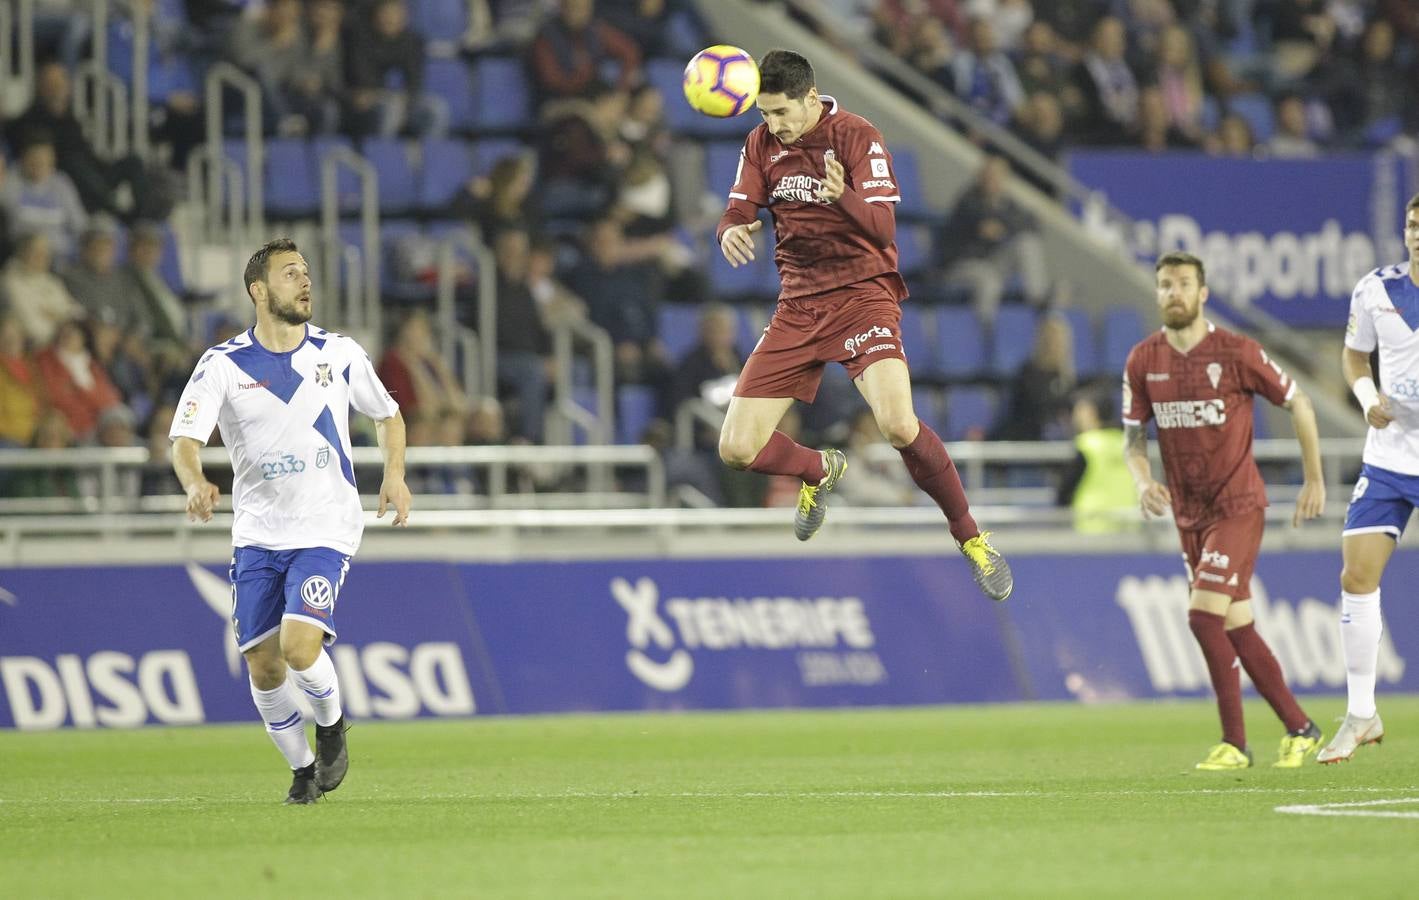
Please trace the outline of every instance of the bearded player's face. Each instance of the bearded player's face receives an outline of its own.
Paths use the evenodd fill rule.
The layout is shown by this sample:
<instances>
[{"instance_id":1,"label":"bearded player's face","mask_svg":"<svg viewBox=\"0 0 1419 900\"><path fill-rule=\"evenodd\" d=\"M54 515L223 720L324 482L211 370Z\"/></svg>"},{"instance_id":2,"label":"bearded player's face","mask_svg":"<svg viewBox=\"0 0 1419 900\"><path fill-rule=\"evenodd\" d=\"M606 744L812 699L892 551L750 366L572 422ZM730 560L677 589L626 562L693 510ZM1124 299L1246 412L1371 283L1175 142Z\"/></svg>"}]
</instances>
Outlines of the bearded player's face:
<instances>
[{"instance_id":1,"label":"bearded player's face","mask_svg":"<svg viewBox=\"0 0 1419 900\"><path fill-rule=\"evenodd\" d=\"M1156 275L1156 286L1157 300L1165 326L1171 329L1185 329L1196 320L1207 297L1207 288L1201 284L1197 268L1190 265L1164 266Z\"/></svg>"},{"instance_id":2,"label":"bearded player's face","mask_svg":"<svg viewBox=\"0 0 1419 900\"><path fill-rule=\"evenodd\" d=\"M793 144L815 123L820 106L815 88L811 88L802 99L790 99L784 94L761 94L757 97L756 105L768 128L785 146Z\"/></svg>"}]
</instances>

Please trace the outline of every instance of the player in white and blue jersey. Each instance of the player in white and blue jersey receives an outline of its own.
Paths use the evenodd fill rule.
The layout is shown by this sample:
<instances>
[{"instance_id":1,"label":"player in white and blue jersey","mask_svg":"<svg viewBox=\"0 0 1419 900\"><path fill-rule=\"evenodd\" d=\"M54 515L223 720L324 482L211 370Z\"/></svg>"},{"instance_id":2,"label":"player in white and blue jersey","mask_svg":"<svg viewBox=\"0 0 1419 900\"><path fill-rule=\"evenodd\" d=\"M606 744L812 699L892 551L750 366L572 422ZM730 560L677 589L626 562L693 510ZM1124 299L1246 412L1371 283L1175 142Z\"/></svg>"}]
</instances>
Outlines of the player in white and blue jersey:
<instances>
[{"instance_id":1,"label":"player in white and blue jersey","mask_svg":"<svg viewBox=\"0 0 1419 900\"><path fill-rule=\"evenodd\" d=\"M1343 371L1370 425L1363 454L1363 466L1351 499L1343 534L1343 550L1341 634L1347 669L1348 704L1345 720L1332 741L1318 755L1318 762L1331 763L1349 759L1358 747L1383 740L1384 731L1375 700L1376 667L1381 635L1380 578L1412 513L1419 504L1419 334L1419 194L1405 206L1404 239L1410 262L1378 269L1359 280L1352 297L1342 362ZM1369 357L1377 348L1384 392L1376 387Z\"/></svg>"},{"instance_id":2,"label":"player in white and blue jersey","mask_svg":"<svg viewBox=\"0 0 1419 900\"><path fill-rule=\"evenodd\" d=\"M233 468L233 622L239 647L247 661L253 698L269 734L295 773L286 803L309 804L340 785L349 765L336 669L324 647L336 640L335 604L363 532L363 515L351 460L349 417L351 407L373 418L385 460L378 515L393 505L395 526L407 524L412 499L404 480L405 427L398 406L380 382L365 351L351 338L311 326L311 284L307 264L292 240L280 239L268 242L250 258L243 275L247 293L256 308L256 326L203 354L180 399L170 431L174 468L186 491L189 518L210 521L220 490L204 477L198 451L217 427L231 456ZM316 718L316 748L311 752L295 689L305 692Z\"/></svg>"}]
</instances>

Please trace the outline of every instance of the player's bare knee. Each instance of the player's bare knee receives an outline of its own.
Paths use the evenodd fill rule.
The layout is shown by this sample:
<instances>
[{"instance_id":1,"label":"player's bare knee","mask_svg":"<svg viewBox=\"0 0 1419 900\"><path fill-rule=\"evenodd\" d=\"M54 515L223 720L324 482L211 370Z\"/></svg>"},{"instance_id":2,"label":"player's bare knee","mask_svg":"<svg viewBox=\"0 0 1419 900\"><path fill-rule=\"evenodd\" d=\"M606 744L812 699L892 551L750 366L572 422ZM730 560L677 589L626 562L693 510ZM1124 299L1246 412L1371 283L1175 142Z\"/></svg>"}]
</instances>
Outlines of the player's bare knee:
<instances>
[{"instance_id":1,"label":"player's bare knee","mask_svg":"<svg viewBox=\"0 0 1419 900\"><path fill-rule=\"evenodd\" d=\"M251 682L260 690L266 691L273 690L278 687L284 682L286 675L286 663L279 655L263 654L246 656Z\"/></svg>"},{"instance_id":2,"label":"player's bare knee","mask_svg":"<svg viewBox=\"0 0 1419 900\"><path fill-rule=\"evenodd\" d=\"M1342 570L1340 578L1342 591L1352 594L1370 594L1379 588L1380 572L1371 567L1360 565L1347 565Z\"/></svg>"},{"instance_id":3,"label":"player's bare knee","mask_svg":"<svg viewBox=\"0 0 1419 900\"><path fill-rule=\"evenodd\" d=\"M282 640L282 653L287 664L292 668L299 670L309 669L318 660L322 645L320 641L310 642L295 640L290 641Z\"/></svg>"},{"instance_id":4,"label":"player's bare knee","mask_svg":"<svg viewBox=\"0 0 1419 900\"><path fill-rule=\"evenodd\" d=\"M882 435L894 448L899 449L905 448L914 441L919 431L918 419L914 416L898 416L879 418L877 424Z\"/></svg>"},{"instance_id":5,"label":"player's bare knee","mask_svg":"<svg viewBox=\"0 0 1419 900\"><path fill-rule=\"evenodd\" d=\"M747 469L753 462L761 448L753 446L753 443L740 437L726 434L721 434L719 445L719 454L722 461L731 468L742 470Z\"/></svg>"}]
</instances>

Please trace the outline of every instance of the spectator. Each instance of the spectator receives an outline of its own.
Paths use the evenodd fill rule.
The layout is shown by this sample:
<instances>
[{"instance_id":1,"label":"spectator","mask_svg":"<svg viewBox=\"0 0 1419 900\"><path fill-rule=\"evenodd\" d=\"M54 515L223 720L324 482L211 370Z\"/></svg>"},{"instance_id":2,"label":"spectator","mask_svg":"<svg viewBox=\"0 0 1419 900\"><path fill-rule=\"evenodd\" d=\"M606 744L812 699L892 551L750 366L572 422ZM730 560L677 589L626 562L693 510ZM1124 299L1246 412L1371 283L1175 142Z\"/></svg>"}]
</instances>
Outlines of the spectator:
<instances>
[{"instance_id":1,"label":"spectator","mask_svg":"<svg viewBox=\"0 0 1419 900\"><path fill-rule=\"evenodd\" d=\"M19 321L13 314L0 314L0 447L28 447L36 428L40 413L44 407L44 387L35 361L25 346L25 336Z\"/></svg>"},{"instance_id":2,"label":"spectator","mask_svg":"<svg viewBox=\"0 0 1419 900\"><path fill-rule=\"evenodd\" d=\"M1276 102L1276 130L1264 147L1268 156L1279 159L1309 159L1319 157L1322 148L1307 134L1307 114L1305 102L1299 95L1287 94Z\"/></svg>"},{"instance_id":3,"label":"spectator","mask_svg":"<svg viewBox=\"0 0 1419 900\"><path fill-rule=\"evenodd\" d=\"M18 232L36 232L45 234L54 253L65 260L75 251L77 240L87 221L87 215L72 182L64 173L56 170L56 151L51 134L41 131L29 131L22 149L17 177L7 178L0 188L0 204L7 208L12 227Z\"/></svg>"},{"instance_id":4,"label":"spectator","mask_svg":"<svg viewBox=\"0 0 1419 900\"><path fill-rule=\"evenodd\" d=\"M998 419L989 439L994 440L1032 441L1060 438L1064 433L1075 383L1072 330L1066 319L1050 316L1040 321L1031 355L1012 379L1004 414Z\"/></svg>"},{"instance_id":5,"label":"spectator","mask_svg":"<svg viewBox=\"0 0 1419 900\"><path fill-rule=\"evenodd\" d=\"M607 217L594 222L585 233L585 250L582 263L570 274L569 287L586 301L591 320L607 331L614 344L619 382L664 383L669 371L669 359L656 334L657 313L661 291L659 270L654 263L632 263L625 260L625 237L615 219Z\"/></svg>"},{"instance_id":6,"label":"spectator","mask_svg":"<svg viewBox=\"0 0 1419 900\"><path fill-rule=\"evenodd\" d=\"M1090 49L1075 70L1074 82L1082 97L1082 110L1077 130L1081 139L1088 143L1114 145L1126 143L1136 128L1139 102L1139 89L1137 81L1125 58L1126 34L1123 23L1115 17L1105 16L1094 28Z\"/></svg>"},{"instance_id":7,"label":"spectator","mask_svg":"<svg viewBox=\"0 0 1419 900\"><path fill-rule=\"evenodd\" d=\"M1075 531L1084 534L1107 534L1135 530L1138 525L1136 490L1123 454L1123 434L1106 393L1097 389L1080 392L1074 402L1071 416L1077 457L1060 486L1058 504L1072 508Z\"/></svg>"},{"instance_id":8,"label":"spectator","mask_svg":"<svg viewBox=\"0 0 1419 900\"><path fill-rule=\"evenodd\" d=\"M1299 80L1308 74L1330 48L1336 37L1336 21L1326 13L1325 0L1260 0L1253 9L1253 17L1261 33L1270 36L1270 70L1273 76L1284 81Z\"/></svg>"},{"instance_id":9,"label":"spectator","mask_svg":"<svg viewBox=\"0 0 1419 900\"><path fill-rule=\"evenodd\" d=\"M619 123L624 119L629 99L627 94L602 83L588 89L588 100L573 101L550 108L542 126L539 178L542 211L549 218L588 218L598 215L614 204L620 172L630 162L630 149L619 137Z\"/></svg>"},{"instance_id":10,"label":"spectator","mask_svg":"<svg viewBox=\"0 0 1419 900\"><path fill-rule=\"evenodd\" d=\"M7 263L13 251L13 238L15 230L12 226L12 213L10 207L6 201L6 185L8 178L8 162L3 151L3 134L0 134L0 267Z\"/></svg>"},{"instance_id":11,"label":"spectator","mask_svg":"<svg viewBox=\"0 0 1419 900\"><path fill-rule=\"evenodd\" d=\"M57 497L77 500L82 498L84 493L74 470L60 465L51 468L22 470L12 476L6 486L6 491L10 496L20 498L50 498ZM48 409L40 414L30 445L33 449L50 451L67 449L75 446L74 436L64 416L57 409Z\"/></svg>"},{"instance_id":12,"label":"spectator","mask_svg":"<svg viewBox=\"0 0 1419 900\"><path fill-rule=\"evenodd\" d=\"M135 218L163 219L171 209L173 199L164 182L148 178L141 160L131 155L107 162L97 154L72 110L72 88L69 74L62 64L50 61L36 71L35 99L29 108L15 123L18 133L39 131L48 135L57 153L57 168L71 179L85 208L90 212L105 211L128 220Z\"/></svg>"},{"instance_id":13,"label":"spectator","mask_svg":"<svg viewBox=\"0 0 1419 900\"><path fill-rule=\"evenodd\" d=\"M15 314L30 345L37 348L46 346L53 340L61 324L84 313L83 307L71 296L61 280L52 273L49 240L41 233L21 235L14 255L0 276L0 295L7 299L11 311Z\"/></svg>"},{"instance_id":14,"label":"spectator","mask_svg":"<svg viewBox=\"0 0 1419 900\"><path fill-rule=\"evenodd\" d=\"M491 242L501 230L508 228L533 230L538 222L537 198L532 190L535 172L535 161L529 154L521 153L500 158L486 177L476 176L468 181L452 202L449 212L478 226L485 241Z\"/></svg>"},{"instance_id":15,"label":"spectator","mask_svg":"<svg viewBox=\"0 0 1419 900\"><path fill-rule=\"evenodd\" d=\"M1024 35L1036 18L1032 0L971 0L969 5L973 15L986 18L991 22L999 46L1007 52L1015 52L1022 44Z\"/></svg>"},{"instance_id":16,"label":"spectator","mask_svg":"<svg viewBox=\"0 0 1419 900\"><path fill-rule=\"evenodd\" d=\"M138 291L138 285L116 267L117 250L114 226L96 217L82 235L78 258L62 270L62 279L69 292L85 309L87 318L98 318L117 325L124 332L145 333L149 331L144 299Z\"/></svg>"},{"instance_id":17,"label":"spectator","mask_svg":"<svg viewBox=\"0 0 1419 900\"><path fill-rule=\"evenodd\" d=\"M1010 58L998 47L992 22L983 16L971 20L969 47L956 55L952 67L955 93L983 115L1000 125L1010 124L1024 100L1024 93Z\"/></svg>"},{"instance_id":18,"label":"spectator","mask_svg":"<svg viewBox=\"0 0 1419 900\"><path fill-rule=\"evenodd\" d=\"M1255 143L1251 126L1245 118L1235 113L1227 113L1222 117L1215 132L1207 138L1204 146L1210 154L1235 158L1253 158L1255 151Z\"/></svg>"},{"instance_id":19,"label":"spectator","mask_svg":"<svg viewBox=\"0 0 1419 900\"><path fill-rule=\"evenodd\" d=\"M558 15L540 28L530 48L530 68L533 84L539 94L539 105L551 99L585 97L611 65L617 69L615 84L623 91L636 87L641 78L641 51L630 37L614 26L595 17L593 0L560 0Z\"/></svg>"},{"instance_id":20,"label":"spectator","mask_svg":"<svg viewBox=\"0 0 1419 900\"><path fill-rule=\"evenodd\" d=\"M1201 120L1204 95L1202 70L1190 33L1181 25L1172 25L1164 30L1160 37L1156 82L1167 124L1167 128L1187 141L1195 143L1202 138Z\"/></svg>"},{"instance_id":21,"label":"spectator","mask_svg":"<svg viewBox=\"0 0 1419 900\"><path fill-rule=\"evenodd\" d=\"M1142 148L1152 154L1177 149L1193 149L1198 146L1183 132L1173 125L1168 114L1162 91L1156 87L1147 87L1140 93L1139 134L1139 143Z\"/></svg>"},{"instance_id":22,"label":"spectator","mask_svg":"<svg viewBox=\"0 0 1419 900\"><path fill-rule=\"evenodd\" d=\"M344 47L343 37L344 5L338 0L311 0L307 9L307 27L310 56L298 74L294 86L301 103L307 107L320 110L322 126L330 125L324 130L332 130L339 125L341 99L345 96Z\"/></svg>"},{"instance_id":23,"label":"spectator","mask_svg":"<svg viewBox=\"0 0 1419 900\"><path fill-rule=\"evenodd\" d=\"M605 20L618 29L633 41L641 55L648 57L681 56L687 57L698 50L698 46L686 47L682 41L675 41L675 33L671 26L672 0L605 0L603 7ZM845 0L854 9L860 2L870 5L870 0Z\"/></svg>"},{"instance_id":24,"label":"spectator","mask_svg":"<svg viewBox=\"0 0 1419 900\"><path fill-rule=\"evenodd\" d=\"M916 36L920 30L931 26L933 22L942 24L949 35L948 47L964 42L967 30L967 21L962 9L965 4L957 0L928 0L924 3L913 0L879 0L875 16L877 40L899 56L908 56L911 48L916 45Z\"/></svg>"},{"instance_id":25,"label":"spectator","mask_svg":"<svg viewBox=\"0 0 1419 900\"><path fill-rule=\"evenodd\" d=\"M1416 99L1412 84L1396 54L1394 26L1388 20L1376 19L1366 28L1354 61L1339 67L1327 87L1330 108L1334 110L1337 128L1351 143L1382 144L1405 130L1411 131L1418 118L1414 109Z\"/></svg>"},{"instance_id":26,"label":"spectator","mask_svg":"<svg viewBox=\"0 0 1419 900\"><path fill-rule=\"evenodd\" d=\"M698 399L723 409L727 406L744 360L736 346L737 318L734 308L720 304L709 304L703 308L699 321L699 340L675 365L664 418L674 421L681 405L687 400ZM718 434L699 434L696 439L697 446L704 450L713 450L717 446Z\"/></svg>"},{"instance_id":27,"label":"spectator","mask_svg":"<svg viewBox=\"0 0 1419 900\"><path fill-rule=\"evenodd\" d=\"M553 331L566 324L587 319L586 304L556 278L558 246L554 240L540 236L531 242L528 259L528 287L537 303L544 323Z\"/></svg>"},{"instance_id":28,"label":"spectator","mask_svg":"<svg viewBox=\"0 0 1419 900\"><path fill-rule=\"evenodd\" d=\"M1051 161L1058 161L1063 150L1064 112L1059 100L1054 94L1042 91L1030 95L1022 111L1020 138ZM1041 190L1052 191L1052 186L1036 184Z\"/></svg>"},{"instance_id":29,"label":"spectator","mask_svg":"<svg viewBox=\"0 0 1419 900\"><path fill-rule=\"evenodd\" d=\"M116 323L101 317L88 319L87 328L92 355L101 369L107 374L131 413L138 418L145 418L155 404L155 395L158 385L154 383L147 343L144 339L130 332L126 332Z\"/></svg>"},{"instance_id":30,"label":"spectator","mask_svg":"<svg viewBox=\"0 0 1419 900\"><path fill-rule=\"evenodd\" d=\"M910 43L905 53L913 67L946 90L954 93L956 83L952 68L954 45L945 25L935 18L927 17L921 20L918 26L911 34Z\"/></svg>"},{"instance_id":31,"label":"spectator","mask_svg":"<svg viewBox=\"0 0 1419 900\"><path fill-rule=\"evenodd\" d=\"M619 137L630 148L632 155L643 152L650 153L663 160L670 154L672 138L664 118L664 97L654 85L645 84L630 92L628 107L619 125Z\"/></svg>"},{"instance_id":32,"label":"spectator","mask_svg":"<svg viewBox=\"0 0 1419 900\"><path fill-rule=\"evenodd\" d=\"M852 420L845 448L853 461L853 479L844 479L835 494L835 501L840 498L847 506L910 506L915 504L920 492L912 483L903 479L903 468L894 455L884 461L878 461L870 451L873 446L890 446L882 435L871 409L863 409Z\"/></svg>"},{"instance_id":33,"label":"spectator","mask_svg":"<svg viewBox=\"0 0 1419 900\"><path fill-rule=\"evenodd\" d=\"M497 375L501 395L511 394L515 400L512 433L532 443L541 443L544 429L546 401L555 370L551 337L529 283L529 236L524 230L505 229L497 235L494 246L497 269L497 313L496 317Z\"/></svg>"},{"instance_id":34,"label":"spectator","mask_svg":"<svg viewBox=\"0 0 1419 900\"><path fill-rule=\"evenodd\" d=\"M122 402L118 390L91 351L89 339L79 321L71 320L61 325L52 345L41 351L38 356L38 367L45 384L50 404L63 415L68 426L77 441L87 443L95 437L99 418L105 410Z\"/></svg>"},{"instance_id":35,"label":"spectator","mask_svg":"<svg viewBox=\"0 0 1419 900\"><path fill-rule=\"evenodd\" d=\"M1037 6L1036 18L1048 23L1056 35L1059 51L1072 60L1079 60L1086 51L1092 31L1111 5L1109 0L1046 0Z\"/></svg>"},{"instance_id":36,"label":"spectator","mask_svg":"<svg viewBox=\"0 0 1419 900\"><path fill-rule=\"evenodd\" d=\"M420 137L439 136L447 132L448 110L442 99L425 93L423 89L425 54L423 39L410 28L408 11L404 0L376 0L371 9L369 21L358 23L351 33L346 60L351 112L347 123L357 137L376 133L387 138L410 132Z\"/></svg>"},{"instance_id":37,"label":"spectator","mask_svg":"<svg viewBox=\"0 0 1419 900\"><path fill-rule=\"evenodd\" d=\"M150 223L138 223L131 231L126 264L122 272L131 284L130 289L139 301L147 331L159 346L181 349L185 344L188 332L187 313L182 301L173 291L160 271L165 245L165 235L159 227Z\"/></svg>"},{"instance_id":38,"label":"spectator","mask_svg":"<svg viewBox=\"0 0 1419 900\"><path fill-rule=\"evenodd\" d=\"M268 0L264 7L238 24L232 38L231 55L234 62L258 80L261 85L268 133L273 131L284 136L298 136L317 131L330 131L335 123L333 115L322 106L318 72L313 90L302 89L302 83L309 78L313 57L302 19L303 10L299 0Z\"/></svg>"},{"instance_id":39,"label":"spectator","mask_svg":"<svg viewBox=\"0 0 1419 900\"><path fill-rule=\"evenodd\" d=\"M140 490L142 496L184 495L184 491L170 463L171 440L169 430L175 416L175 406L168 405L156 407L149 417L144 431L150 460L143 466Z\"/></svg>"},{"instance_id":40,"label":"spectator","mask_svg":"<svg viewBox=\"0 0 1419 900\"><path fill-rule=\"evenodd\" d=\"M467 401L455 376L435 344L432 324L427 313L414 309L401 324L392 345L385 351L378 368L378 375L408 417L426 416L430 426L440 418L442 409L466 410Z\"/></svg>"},{"instance_id":41,"label":"spectator","mask_svg":"<svg viewBox=\"0 0 1419 900\"><path fill-rule=\"evenodd\" d=\"M174 12L169 4L159 9L157 0L129 0L129 6L143 5L149 14L150 38L147 66L150 132L154 141L167 146L153 148L160 154L170 150L169 166L172 171L185 171L188 154L206 141L205 119L198 100L202 87L193 57L197 42L193 30L182 14ZM131 84L136 61L135 33L131 18L110 16L108 31L108 66L115 76ZM143 212L154 214L162 211L156 203ZM148 177L149 182L162 184L165 179Z\"/></svg>"},{"instance_id":42,"label":"spectator","mask_svg":"<svg viewBox=\"0 0 1419 900\"><path fill-rule=\"evenodd\" d=\"M1044 305L1049 287L1043 250L1034 216L1018 205L1009 193L1011 176L1008 160L1000 156L986 155L975 182L960 199L938 235L937 244L946 263L944 277L947 282L963 282L969 287L971 304L984 322L992 321L1004 295L1007 279L1016 273L1020 276L1026 300L1034 305Z\"/></svg>"},{"instance_id":43,"label":"spectator","mask_svg":"<svg viewBox=\"0 0 1419 900\"><path fill-rule=\"evenodd\" d=\"M1031 24L1022 37L1022 44L1016 65L1016 70L1023 90L1028 96L1040 92L1051 95L1072 110L1079 108L1080 100L1077 90L1070 80L1068 60L1059 52L1056 35L1047 21L1037 20Z\"/></svg>"}]
</instances>

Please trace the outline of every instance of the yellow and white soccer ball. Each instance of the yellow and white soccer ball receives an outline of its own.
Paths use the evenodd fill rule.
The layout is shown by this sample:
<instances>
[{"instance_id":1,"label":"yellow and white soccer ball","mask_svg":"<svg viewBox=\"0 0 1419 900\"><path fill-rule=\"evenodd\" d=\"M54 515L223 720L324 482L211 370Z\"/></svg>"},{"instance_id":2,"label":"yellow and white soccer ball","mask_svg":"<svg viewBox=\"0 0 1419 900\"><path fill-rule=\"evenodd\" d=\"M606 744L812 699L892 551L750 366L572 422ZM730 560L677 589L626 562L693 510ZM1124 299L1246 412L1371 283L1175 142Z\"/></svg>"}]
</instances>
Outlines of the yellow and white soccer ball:
<instances>
[{"instance_id":1,"label":"yellow and white soccer ball","mask_svg":"<svg viewBox=\"0 0 1419 900\"><path fill-rule=\"evenodd\" d=\"M728 45L715 45L702 50L691 59L685 69L683 80L684 94L690 106L706 116L725 118L741 114L752 106L759 92L760 78L758 67L752 56L741 48Z\"/></svg>"}]
</instances>

